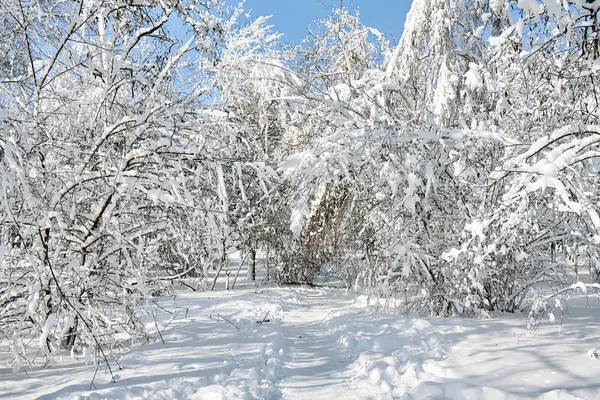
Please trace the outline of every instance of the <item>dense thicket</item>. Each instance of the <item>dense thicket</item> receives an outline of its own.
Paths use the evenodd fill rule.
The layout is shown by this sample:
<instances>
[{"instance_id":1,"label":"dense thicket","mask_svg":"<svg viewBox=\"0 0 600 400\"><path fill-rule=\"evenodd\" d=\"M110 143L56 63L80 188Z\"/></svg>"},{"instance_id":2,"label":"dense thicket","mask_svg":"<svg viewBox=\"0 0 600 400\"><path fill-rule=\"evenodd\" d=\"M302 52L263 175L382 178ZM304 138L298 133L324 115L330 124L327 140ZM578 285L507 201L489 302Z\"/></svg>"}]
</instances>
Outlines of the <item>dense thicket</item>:
<instances>
[{"instance_id":1,"label":"dense thicket","mask_svg":"<svg viewBox=\"0 0 600 400\"><path fill-rule=\"evenodd\" d=\"M219 1L18 0L0 3L0 332L10 343L17 369L23 365L29 338L39 338L39 348L49 362L61 348L107 358L110 351L145 337L140 305L154 295L170 291L172 282L193 278L192 287L215 287L208 279L208 268L225 266L229 255L237 251L256 257L256 251L269 249L274 277L281 282L311 282L334 275L379 297L393 298L404 311L441 315L520 310L531 286L541 282L568 283L581 265L600 270L600 132L597 85L600 52L597 0L414 0L400 44L392 46L384 36L344 10L335 11L300 47L284 47L263 18L246 22L241 8L224 12Z\"/></svg>"}]
</instances>

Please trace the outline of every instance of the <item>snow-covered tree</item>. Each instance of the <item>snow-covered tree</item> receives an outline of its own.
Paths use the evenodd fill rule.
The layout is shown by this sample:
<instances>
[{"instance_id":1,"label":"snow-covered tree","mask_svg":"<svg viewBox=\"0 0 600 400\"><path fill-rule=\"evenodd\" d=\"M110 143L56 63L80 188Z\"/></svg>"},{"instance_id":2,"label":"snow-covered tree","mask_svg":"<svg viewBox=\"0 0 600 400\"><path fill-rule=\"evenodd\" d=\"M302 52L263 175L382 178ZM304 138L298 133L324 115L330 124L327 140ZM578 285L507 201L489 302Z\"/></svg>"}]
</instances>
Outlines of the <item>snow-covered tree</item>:
<instances>
[{"instance_id":1,"label":"snow-covered tree","mask_svg":"<svg viewBox=\"0 0 600 400\"><path fill-rule=\"evenodd\" d=\"M140 307L142 299L162 290L170 281L195 271L201 276L208 263L222 254L222 238L230 231L225 173L229 169L264 171L263 165L249 164L250 158L231 159L240 136L238 126L227 118L228 114L209 105L213 89L212 74L227 43L228 29L238 29L221 12L217 1L142 2L129 4L108 0L99 2L74 1L2 3L2 14L12 39L3 43L2 67L8 77L2 80L0 159L1 308L2 331L11 344L16 365L20 367L27 351L24 339L31 336L40 338L40 349L50 363L58 348L91 353L106 360L108 352L145 337ZM168 31L171 23L180 24L187 32L174 35ZM11 61L17 52L25 55Z\"/></svg>"},{"instance_id":2,"label":"snow-covered tree","mask_svg":"<svg viewBox=\"0 0 600 400\"><path fill-rule=\"evenodd\" d=\"M598 110L594 87L597 73L593 63L597 56L595 52L595 33L598 29L597 10L583 2L530 2L502 1L491 4L479 30L486 33L482 37L487 43L487 61L478 74L486 77L482 90L487 91L487 116L510 142L498 157L486 161L495 171L489 174L487 190L482 194L478 216L468 223L468 239L455 253L460 264L466 267L473 286L467 294L471 304L490 309L514 310L520 307L530 287L541 281L565 282L575 263L584 261L594 268L597 261L598 209L598 143L597 126ZM489 110L490 100L497 106Z\"/></svg>"}]
</instances>

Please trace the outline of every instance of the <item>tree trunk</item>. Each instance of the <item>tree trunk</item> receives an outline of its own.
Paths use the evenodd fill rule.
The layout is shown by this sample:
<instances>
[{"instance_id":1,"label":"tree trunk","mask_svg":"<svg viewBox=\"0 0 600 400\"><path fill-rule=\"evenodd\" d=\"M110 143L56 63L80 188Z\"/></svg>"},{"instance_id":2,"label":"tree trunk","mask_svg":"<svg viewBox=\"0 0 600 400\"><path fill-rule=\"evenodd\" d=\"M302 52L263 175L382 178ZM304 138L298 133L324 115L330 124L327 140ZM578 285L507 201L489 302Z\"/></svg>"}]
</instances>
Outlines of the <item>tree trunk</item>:
<instances>
[{"instance_id":1,"label":"tree trunk","mask_svg":"<svg viewBox=\"0 0 600 400\"><path fill-rule=\"evenodd\" d=\"M213 291L215 287L219 276L222 270L226 263L227 259L225 248L224 246L223 248L222 254L221 256L219 269L215 277L214 278L211 289L209 290Z\"/></svg>"},{"instance_id":2,"label":"tree trunk","mask_svg":"<svg viewBox=\"0 0 600 400\"><path fill-rule=\"evenodd\" d=\"M269 243L267 243L266 256L266 281L268 282L270 279L270 265L269 261L270 255L270 248Z\"/></svg>"},{"instance_id":3,"label":"tree trunk","mask_svg":"<svg viewBox=\"0 0 600 400\"><path fill-rule=\"evenodd\" d=\"M256 279L256 248L255 250L254 248L250 250L250 261L248 265L248 280L255 281Z\"/></svg>"},{"instance_id":4,"label":"tree trunk","mask_svg":"<svg viewBox=\"0 0 600 400\"><path fill-rule=\"evenodd\" d=\"M74 319L73 327L72 325L67 331L62 341L61 346L63 349L67 350L71 350L74 346L77 334L76 335L78 324L78 316L76 315Z\"/></svg>"}]
</instances>

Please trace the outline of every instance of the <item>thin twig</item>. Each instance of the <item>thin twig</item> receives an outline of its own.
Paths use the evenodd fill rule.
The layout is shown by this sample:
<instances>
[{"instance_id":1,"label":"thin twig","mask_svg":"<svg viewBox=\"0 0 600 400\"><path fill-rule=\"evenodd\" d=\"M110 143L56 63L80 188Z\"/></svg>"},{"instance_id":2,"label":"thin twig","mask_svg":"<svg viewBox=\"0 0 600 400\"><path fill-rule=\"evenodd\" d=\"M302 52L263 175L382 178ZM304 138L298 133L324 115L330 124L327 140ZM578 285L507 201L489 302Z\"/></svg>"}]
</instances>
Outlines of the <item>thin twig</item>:
<instances>
[{"instance_id":1,"label":"thin twig","mask_svg":"<svg viewBox=\"0 0 600 400\"><path fill-rule=\"evenodd\" d=\"M214 313L215 313L216 309L218 306L218 301L210 315L209 316L209 317L211 320Z\"/></svg>"},{"instance_id":2,"label":"thin twig","mask_svg":"<svg viewBox=\"0 0 600 400\"><path fill-rule=\"evenodd\" d=\"M157 332L164 346L166 343L160 331L160 329L157 322L154 311L152 311L152 314L155 326L157 330Z\"/></svg>"},{"instance_id":3,"label":"thin twig","mask_svg":"<svg viewBox=\"0 0 600 400\"><path fill-rule=\"evenodd\" d=\"M176 311L174 315L171 316L171 317L163 329L166 330L174 320L175 320L179 313L179 311Z\"/></svg>"},{"instance_id":4,"label":"thin twig","mask_svg":"<svg viewBox=\"0 0 600 400\"><path fill-rule=\"evenodd\" d=\"M219 314L217 314L218 316L222 318L227 322L233 326L238 330L240 330L240 328L232 322L226 318Z\"/></svg>"},{"instance_id":5,"label":"thin twig","mask_svg":"<svg viewBox=\"0 0 600 400\"><path fill-rule=\"evenodd\" d=\"M197 292L197 289L193 287L194 286L188 284L183 281L179 281L177 282L184 286L188 287L190 289L195 292L196 290Z\"/></svg>"},{"instance_id":6,"label":"thin twig","mask_svg":"<svg viewBox=\"0 0 600 400\"><path fill-rule=\"evenodd\" d=\"M92 380L90 384L89 390L93 389L97 389L97 388L94 383L95 378L97 374L99 367L100 364L98 363L96 363L96 367Z\"/></svg>"},{"instance_id":7,"label":"thin twig","mask_svg":"<svg viewBox=\"0 0 600 400\"><path fill-rule=\"evenodd\" d=\"M262 326L262 325L266 320L266 319L268 316L270 312L271 311L267 311L267 312L264 317L262 321L261 320L258 326L260 326L258 327Z\"/></svg>"}]
</instances>

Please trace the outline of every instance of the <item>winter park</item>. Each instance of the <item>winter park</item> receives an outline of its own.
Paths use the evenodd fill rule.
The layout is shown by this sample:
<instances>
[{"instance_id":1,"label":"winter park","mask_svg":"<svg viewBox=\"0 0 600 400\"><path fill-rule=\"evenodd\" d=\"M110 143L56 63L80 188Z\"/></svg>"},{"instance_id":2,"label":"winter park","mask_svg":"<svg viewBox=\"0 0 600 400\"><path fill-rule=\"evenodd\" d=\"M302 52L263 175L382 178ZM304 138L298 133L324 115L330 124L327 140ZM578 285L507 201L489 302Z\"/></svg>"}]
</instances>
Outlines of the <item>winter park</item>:
<instances>
[{"instance_id":1,"label":"winter park","mask_svg":"<svg viewBox=\"0 0 600 400\"><path fill-rule=\"evenodd\" d=\"M600 0L246 0L0 0L0 399L212 399L591 400L600 399Z\"/></svg>"}]
</instances>

